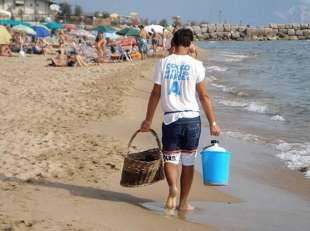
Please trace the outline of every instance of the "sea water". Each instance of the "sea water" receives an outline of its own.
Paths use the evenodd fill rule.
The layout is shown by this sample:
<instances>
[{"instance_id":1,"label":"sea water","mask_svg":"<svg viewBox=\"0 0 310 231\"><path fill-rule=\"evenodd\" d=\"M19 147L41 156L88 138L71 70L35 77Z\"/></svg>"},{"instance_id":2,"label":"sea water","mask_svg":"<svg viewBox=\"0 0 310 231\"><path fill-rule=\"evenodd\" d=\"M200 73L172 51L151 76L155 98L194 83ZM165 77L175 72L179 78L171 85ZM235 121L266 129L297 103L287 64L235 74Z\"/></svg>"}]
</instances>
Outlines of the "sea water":
<instances>
[{"instance_id":1,"label":"sea water","mask_svg":"<svg viewBox=\"0 0 310 231\"><path fill-rule=\"evenodd\" d=\"M310 45L309 41L271 41L269 42L201 42L197 45L203 48L207 48L208 53L205 62L207 77L207 87L213 98L219 122L224 130L224 135L235 137L253 142L271 145L271 154L275 155L286 162L290 169L301 169L310 165ZM306 171L305 176L310 178L310 171Z\"/></svg>"}]
</instances>

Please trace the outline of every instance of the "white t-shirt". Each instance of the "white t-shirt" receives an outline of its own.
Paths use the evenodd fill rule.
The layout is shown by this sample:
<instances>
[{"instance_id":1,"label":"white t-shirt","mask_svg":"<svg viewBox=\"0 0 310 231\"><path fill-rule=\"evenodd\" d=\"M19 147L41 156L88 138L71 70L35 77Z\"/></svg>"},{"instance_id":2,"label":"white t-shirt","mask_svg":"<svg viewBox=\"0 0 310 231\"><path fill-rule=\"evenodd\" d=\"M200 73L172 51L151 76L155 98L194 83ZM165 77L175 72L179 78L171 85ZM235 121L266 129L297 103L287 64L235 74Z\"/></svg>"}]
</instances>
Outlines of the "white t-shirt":
<instances>
[{"instance_id":1,"label":"white t-shirt","mask_svg":"<svg viewBox=\"0 0 310 231\"><path fill-rule=\"evenodd\" d=\"M161 85L161 103L163 111L166 113L164 117L164 123L167 125L172 123L181 118L194 118L200 115L198 102L196 96L196 85L205 79L205 69L202 62L195 59L188 55L178 55L172 54L159 62L156 68L154 79L155 84Z\"/></svg>"}]
</instances>

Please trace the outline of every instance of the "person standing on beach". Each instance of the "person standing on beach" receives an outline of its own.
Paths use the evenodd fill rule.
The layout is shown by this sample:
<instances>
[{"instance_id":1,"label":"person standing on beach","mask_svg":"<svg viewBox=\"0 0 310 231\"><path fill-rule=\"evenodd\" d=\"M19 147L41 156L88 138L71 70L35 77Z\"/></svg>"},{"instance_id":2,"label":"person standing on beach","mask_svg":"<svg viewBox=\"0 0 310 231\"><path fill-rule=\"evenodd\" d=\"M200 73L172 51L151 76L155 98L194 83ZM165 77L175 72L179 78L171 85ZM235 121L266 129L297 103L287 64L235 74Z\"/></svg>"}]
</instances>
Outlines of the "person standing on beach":
<instances>
[{"instance_id":1,"label":"person standing on beach","mask_svg":"<svg viewBox=\"0 0 310 231\"><path fill-rule=\"evenodd\" d=\"M97 54L97 62L99 63L103 63L105 58L105 50L107 42L105 38L103 33L101 32L99 32L96 38L95 43L96 41L95 46Z\"/></svg>"},{"instance_id":2,"label":"person standing on beach","mask_svg":"<svg viewBox=\"0 0 310 231\"><path fill-rule=\"evenodd\" d=\"M197 92L200 102L209 122L210 128L210 134L214 136L219 136L221 129L217 126L211 100L205 88L205 70L203 63L193 58L188 55L191 44L193 40L193 34L191 30L187 29L180 29L174 35L175 52L159 62L155 72L153 89L149 99L147 112L145 120L142 122L140 132L147 132L150 130L155 111L160 99L164 115L164 120L162 126L162 137L165 174L169 189L169 194L165 205L167 209L175 209L177 206L177 198L178 190L177 186L178 164L182 162L180 197L178 210L192 210L193 208L188 202L188 198L190 191L194 173L194 165L201 132L201 123L199 106L196 97Z\"/></svg>"},{"instance_id":3,"label":"person standing on beach","mask_svg":"<svg viewBox=\"0 0 310 231\"><path fill-rule=\"evenodd\" d=\"M156 32L153 28L151 29L152 33L151 37L153 52L153 56L155 56L156 58L157 52L157 48L159 44L158 33L156 33Z\"/></svg>"},{"instance_id":4,"label":"person standing on beach","mask_svg":"<svg viewBox=\"0 0 310 231\"><path fill-rule=\"evenodd\" d=\"M141 59L145 59L145 58L147 54L147 34L145 30L143 25L139 25L140 33L139 31L138 41L138 45L139 51L141 54Z\"/></svg>"}]
</instances>

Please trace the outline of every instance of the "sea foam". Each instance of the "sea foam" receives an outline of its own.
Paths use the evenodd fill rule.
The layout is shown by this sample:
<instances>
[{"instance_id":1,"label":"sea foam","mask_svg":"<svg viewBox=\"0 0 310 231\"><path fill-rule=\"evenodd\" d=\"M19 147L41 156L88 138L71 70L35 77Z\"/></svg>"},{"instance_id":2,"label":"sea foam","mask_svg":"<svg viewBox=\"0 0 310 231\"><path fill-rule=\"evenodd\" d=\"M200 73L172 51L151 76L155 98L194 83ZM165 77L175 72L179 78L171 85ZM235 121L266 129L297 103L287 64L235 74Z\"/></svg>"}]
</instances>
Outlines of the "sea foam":
<instances>
[{"instance_id":1,"label":"sea foam","mask_svg":"<svg viewBox=\"0 0 310 231\"><path fill-rule=\"evenodd\" d=\"M255 102L251 102L239 101L222 99L217 102L225 106L233 107L237 107L244 108L242 109L249 112L253 112L262 114L266 114L270 113L269 109L267 105L261 104ZM272 117L274 121L275 120L284 121L284 118L279 115L277 115ZM220 88L221 86L222 85L217 86ZM228 90L227 88L226 90Z\"/></svg>"},{"instance_id":2,"label":"sea foam","mask_svg":"<svg viewBox=\"0 0 310 231\"><path fill-rule=\"evenodd\" d=\"M225 57L224 60L226 62L240 62L247 58L248 58L250 57L246 55L234 54L225 54L224 57Z\"/></svg>"},{"instance_id":3,"label":"sea foam","mask_svg":"<svg viewBox=\"0 0 310 231\"><path fill-rule=\"evenodd\" d=\"M245 109L250 112L253 112L260 113L264 114L268 112L268 108L267 105L259 104L255 102L252 102L248 104Z\"/></svg>"},{"instance_id":4,"label":"sea foam","mask_svg":"<svg viewBox=\"0 0 310 231\"><path fill-rule=\"evenodd\" d=\"M207 79L206 77L206 82L209 83L216 81L217 79L215 76L211 75L210 76L209 75Z\"/></svg>"},{"instance_id":5,"label":"sea foam","mask_svg":"<svg viewBox=\"0 0 310 231\"><path fill-rule=\"evenodd\" d=\"M276 121L285 121L285 118L280 115L275 115L271 117L271 120Z\"/></svg>"},{"instance_id":6,"label":"sea foam","mask_svg":"<svg viewBox=\"0 0 310 231\"><path fill-rule=\"evenodd\" d=\"M268 143L268 141L263 139L263 138L253 134L241 132L239 131L225 131L221 133L226 136L239 139L250 142L257 144L264 144Z\"/></svg>"},{"instance_id":7,"label":"sea foam","mask_svg":"<svg viewBox=\"0 0 310 231\"><path fill-rule=\"evenodd\" d=\"M306 168L310 166L310 143L287 143L283 141L279 141L275 146L276 150L280 152L277 156L278 157L286 162L287 166L291 169L296 170L300 170L304 168ZM305 176L309 178L310 178L310 169L307 170L309 171L305 171Z\"/></svg>"},{"instance_id":8,"label":"sea foam","mask_svg":"<svg viewBox=\"0 0 310 231\"><path fill-rule=\"evenodd\" d=\"M224 85L212 83L211 86L215 87L222 90L223 92L227 92L232 93L234 92L234 88L232 87L228 87Z\"/></svg>"},{"instance_id":9,"label":"sea foam","mask_svg":"<svg viewBox=\"0 0 310 231\"><path fill-rule=\"evenodd\" d=\"M239 101L223 100L219 100L218 102L223 105L225 106L236 107L243 107L247 106L247 103L239 102Z\"/></svg>"},{"instance_id":10,"label":"sea foam","mask_svg":"<svg viewBox=\"0 0 310 231\"><path fill-rule=\"evenodd\" d=\"M207 66L206 69L208 72L224 72L228 70L228 68L227 67L213 66Z\"/></svg>"}]
</instances>

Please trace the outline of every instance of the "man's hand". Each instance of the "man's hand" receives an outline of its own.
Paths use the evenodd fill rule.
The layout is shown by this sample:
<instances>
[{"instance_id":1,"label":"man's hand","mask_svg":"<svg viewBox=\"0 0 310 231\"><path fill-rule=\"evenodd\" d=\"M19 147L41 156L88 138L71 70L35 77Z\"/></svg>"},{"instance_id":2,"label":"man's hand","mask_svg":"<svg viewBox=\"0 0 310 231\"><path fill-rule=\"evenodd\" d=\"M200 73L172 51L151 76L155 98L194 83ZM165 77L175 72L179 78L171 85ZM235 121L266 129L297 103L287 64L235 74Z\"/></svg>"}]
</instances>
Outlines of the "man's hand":
<instances>
[{"instance_id":1,"label":"man's hand","mask_svg":"<svg viewBox=\"0 0 310 231\"><path fill-rule=\"evenodd\" d=\"M210 126L210 132L211 136L219 136L221 132L220 127L216 125L214 126Z\"/></svg>"},{"instance_id":2,"label":"man's hand","mask_svg":"<svg viewBox=\"0 0 310 231\"><path fill-rule=\"evenodd\" d=\"M150 130L151 126L151 121L145 120L144 120L141 125L140 130L142 132L148 132Z\"/></svg>"}]
</instances>

